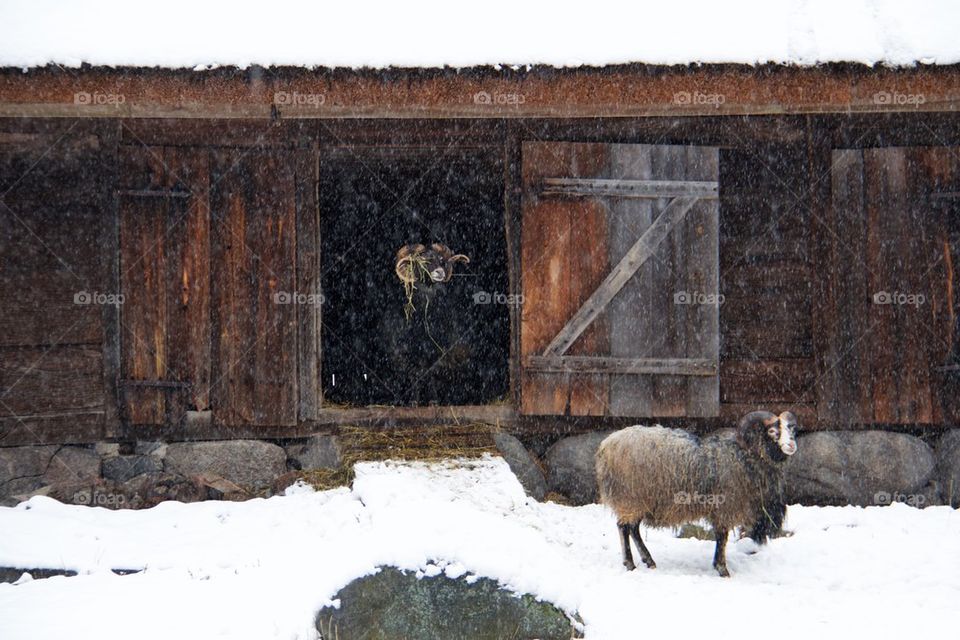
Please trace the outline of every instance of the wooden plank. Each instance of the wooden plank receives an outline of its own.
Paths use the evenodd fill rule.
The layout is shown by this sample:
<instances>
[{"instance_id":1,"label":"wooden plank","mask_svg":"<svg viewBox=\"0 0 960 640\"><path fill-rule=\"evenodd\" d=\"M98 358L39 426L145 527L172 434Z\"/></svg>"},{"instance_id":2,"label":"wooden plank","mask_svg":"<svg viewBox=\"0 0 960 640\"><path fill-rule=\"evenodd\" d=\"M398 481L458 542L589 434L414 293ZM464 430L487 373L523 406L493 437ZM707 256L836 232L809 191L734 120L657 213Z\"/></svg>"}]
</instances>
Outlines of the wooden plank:
<instances>
[{"instance_id":1,"label":"wooden plank","mask_svg":"<svg viewBox=\"0 0 960 640\"><path fill-rule=\"evenodd\" d=\"M648 311L656 294L653 281L654 268L640 270L609 303L607 312L611 329L611 357L640 358L655 355L657 328L660 319ZM645 233L662 207L662 203L647 199L618 199L610 202L610 262L617 263L624 257L635 241ZM636 375L611 375L609 414L616 416L651 416L656 414L657 399L654 393L654 381L650 376ZM612 145L610 170L613 177L647 180L653 176L652 151L648 145L623 145Z\"/></svg>"},{"instance_id":2,"label":"wooden plank","mask_svg":"<svg viewBox=\"0 0 960 640\"><path fill-rule=\"evenodd\" d=\"M102 273L101 280L108 292L121 292L119 264L120 258L120 226L119 203L115 190L118 179L120 126L116 123L108 122L103 124L100 134L101 161L104 168L104 187L101 203L102 232L100 245ZM109 437L119 437L121 433L121 410L118 380L121 374L121 330L119 305L103 305L102 312L103 339L102 348L102 369L104 402L104 430Z\"/></svg>"},{"instance_id":3,"label":"wooden plank","mask_svg":"<svg viewBox=\"0 0 960 640\"><path fill-rule=\"evenodd\" d=\"M218 117L263 124L265 131L272 127L271 114L280 114L280 125L298 119L392 118L396 119L459 118L503 119L536 117L571 118L670 116L677 120L707 115L746 115L804 113L836 113L848 118L855 113L956 112L960 106L960 78L953 65L924 65L911 68L880 69L850 65L799 67L772 64L755 66L729 65L678 66L673 68L629 64L614 68L531 69L525 73L476 71L457 73L436 69L347 70L286 68L264 73L256 71L127 69L121 74L112 69L94 68L64 74L61 69L6 69L0 79L0 115L8 117L192 119ZM78 85L92 93L123 93L124 105L77 105L72 99ZM294 89L301 94L325 94L324 104L276 105L275 92ZM924 94L924 104L877 103L876 94L895 88L904 94ZM678 104L674 94L693 90L724 96L722 103L711 99L702 104ZM525 96L508 104L488 104L470 99L480 91L493 95Z\"/></svg>"},{"instance_id":4,"label":"wooden plank","mask_svg":"<svg viewBox=\"0 0 960 640\"><path fill-rule=\"evenodd\" d=\"M295 152L296 244L296 290L320 301L321 290L320 275L321 270L319 213L317 197L318 181L318 150L313 146ZM321 333L322 305L296 305L297 318L298 416L299 421L315 420L322 403L322 389L320 381L321 353Z\"/></svg>"},{"instance_id":5,"label":"wooden plank","mask_svg":"<svg viewBox=\"0 0 960 640\"><path fill-rule=\"evenodd\" d=\"M168 375L166 328L168 298L164 293L167 273L164 235L167 229L168 206L166 201L154 199L123 198L120 204L120 280L124 303L121 313L121 370L123 377L136 380L150 380L163 379ZM134 424L161 424L165 421L166 403L164 395L156 390L134 391L128 394L123 390L125 419Z\"/></svg>"},{"instance_id":6,"label":"wooden plank","mask_svg":"<svg viewBox=\"0 0 960 640\"><path fill-rule=\"evenodd\" d=\"M720 347L719 308L721 304L719 293L719 202L701 199L674 232L674 242L678 245L676 252L680 257L676 275L683 287L673 290L674 307L681 307L677 312L684 314L681 325L685 334L685 356L697 358L705 358L717 366ZM684 381L686 388L685 415L695 417L715 416L719 409L719 376L715 375L707 378L691 379ZM680 176L688 180L703 180L717 177L719 173L719 154L716 150L682 146L684 157ZM684 293L690 298L696 297L693 304L678 304L676 296Z\"/></svg>"},{"instance_id":7,"label":"wooden plank","mask_svg":"<svg viewBox=\"0 0 960 640\"><path fill-rule=\"evenodd\" d=\"M104 425L104 415L102 411L78 411L11 418L0 416L0 446L13 446L51 444L75 444L92 443L104 440L108 435Z\"/></svg>"},{"instance_id":8,"label":"wooden plank","mask_svg":"<svg viewBox=\"0 0 960 640\"><path fill-rule=\"evenodd\" d=\"M838 429L861 423L864 419L864 381L870 381L870 373L865 376L861 366L868 326L865 322L871 301L868 291L867 274L862 260L855 257L869 251L866 242L865 190L862 152L855 150L833 150L831 166L831 191L832 195L829 225L826 229L826 263L820 273L826 280L825 289L829 296L823 319L825 353L820 364L818 379L818 410L822 420Z\"/></svg>"},{"instance_id":9,"label":"wooden plank","mask_svg":"<svg viewBox=\"0 0 960 640\"><path fill-rule=\"evenodd\" d=\"M125 148L121 149L122 168L120 183L145 186L152 192L192 194L190 198L144 196L144 189L120 190L121 210L121 287L126 298L121 318L125 330L121 338L122 371L125 378L133 381L166 380L184 383L185 392L174 392L128 384L123 392L129 423L136 425L177 423L185 410L203 411L209 407L210 361L210 277L209 162L206 150L185 148Z\"/></svg>"},{"instance_id":10,"label":"wooden plank","mask_svg":"<svg viewBox=\"0 0 960 640\"><path fill-rule=\"evenodd\" d=\"M523 223L522 200L523 185L522 178L522 149L521 132L516 123L508 123L504 142L503 163L505 233L506 243L509 293L515 295L522 295L521 240L521 231ZM522 402L521 387L521 305L509 305L510 332L509 371L510 396L514 407L520 407Z\"/></svg>"},{"instance_id":11,"label":"wooden plank","mask_svg":"<svg viewBox=\"0 0 960 640\"><path fill-rule=\"evenodd\" d=\"M568 284L572 266L574 239L573 220L584 204L556 199L540 199L535 188L544 175L573 174L586 176L599 175L605 163L604 145L524 142L522 148L523 216L521 234L521 253L523 302L521 314L521 356L539 354L579 305L583 287L577 286L575 292ZM535 373L524 371L521 375L522 413L529 414L564 415L570 411L571 377L564 374ZM582 407L582 400L587 393L579 380L577 384L577 405ZM600 210L592 209L592 215L600 215Z\"/></svg>"},{"instance_id":12,"label":"wooden plank","mask_svg":"<svg viewBox=\"0 0 960 640\"><path fill-rule=\"evenodd\" d=\"M697 198L677 197L669 204L615 267L599 287L578 310L551 342L544 351L544 355L562 355L570 346L599 315L610 301L653 253L677 223L679 223L696 202Z\"/></svg>"},{"instance_id":13,"label":"wooden plank","mask_svg":"<svg viewBox=\"0 0 960 640\"><path fill-rule=\"evenodd\" d=\"M904 237L905 226L902 218L909 218L906 152L902 147L864 150L865 201L867 212L867 256L870 275L870 295L909 295L906 266L902 261L910 236ZM868 374L872 388L863 400L872 410L865 412L865 420L886 423L897 423L912 417L904 410L902 394L908 393L911 401L915 401L915 390L911 378L915 373L910 366L911 354L906 353L907 349L917 350L909 336L904 333L904 319L910 313L904 304L877 304L874 299L869 314L874 327L866 342L870 349L864 352L864 359L870 363L860 370Z\"/></svg>"},{"instance_id":14,"label":"wooden plank","mask_svg":"<svg viewBox=\"0 0 960 640\"><path fill-rule=\"evenodd\" d=\"M719 370L715 359L679 358L621 358L590 356L569 356L529 356L523 359L523 366L532 371L539 371L573 373L640 374L695 376L716 376Z\"/></svg>"},{"instance_id":15,"label":"wooden plank","mask_svg":"<svg viewBox=\"0 0 960 640\"><path fill-rule=\"evenodd\" d=\"M285 151L216 151L211 204L214 235L213 308L215 312L215 358L211 403L217 425L287 425L296 423L298 400L297 365L297 313L295 304L284 304L277 294L295 292L296 262L295 244L296 226L296 190L292 157Z\"/></svg>"},{"instance_id":16,"label":"wooden plank","mask_svg":"<svg viewBox=\"0 0 960 640\"><path fill-rule=\"evenodd\" d=\"M616 179L605 179L565 178L545 178L542 183L541 196L557 195L562 196L591 197L640 198L653 199L684 196L711 199L717 198L719 190L717 181L660 180Z\"/></svg>"},{"instance_id":17,"label":"wooden plank","mask_svg":"<svg viewBox=\"0 0 960 640\"><path fill-rule=\"evenodd\" d=\"M102 353L98 345L81 346L0 348L0 415L24 417L37 414L83 410L102 411L104 406L102 371Z\"/></svg>"},{"instance_id":18,"label":"wooden plank","mask_svg":"<svg viewBox=\"0 0 960 640\"><path fill-rule=\"evenodd\" d=\"M801 359L759 359L722 360L720 366L720 402L725 403L753 403L761 405L779 403L814 403L817 397L812 387L816 378L816 363L811 357Z\"/></svg>"},{"instance_id":19,"label":"wooden plank","mask_svg":"<svg viewBox=\"0 0 960 640\"><path fill-rule=\"evenodd\" d=\"M85 292L90 294L104 292L102 287L94 287L99 279L81 280L67 268L54 269L45 259L38 265L29 252L15 263L8 262L16 258L4 248L0 253L4 265L16 265L16 269L10 267L0 280L0 347L53 345L58 344L97 344L102 340L103 322L101 305L76 303L74 297ZM29 273L17 272L22 267L29 268ZM0 222L0 235L6 230ZM4 217L0 207L0 218Z\"/></svg>"},{"instance_id":20,"label":"wooden plank","mask_svg":"<svg viewBox=\"0 0 960 640\"><path fill-rule=\"evenodd\" d=\"M584 200L569 209L569 271L566 281L568 300L567 313L583 304L593 293L603 280L609 269L607 238L608 215L604 202ZM608 376L587 372L570 375L568 410L569 415L605 415L609 403L609 387ZM594 356L609 353L609 328L606 315L601 313L591 325L570 345L569 355Z\"/></svg>"}]
</instances>

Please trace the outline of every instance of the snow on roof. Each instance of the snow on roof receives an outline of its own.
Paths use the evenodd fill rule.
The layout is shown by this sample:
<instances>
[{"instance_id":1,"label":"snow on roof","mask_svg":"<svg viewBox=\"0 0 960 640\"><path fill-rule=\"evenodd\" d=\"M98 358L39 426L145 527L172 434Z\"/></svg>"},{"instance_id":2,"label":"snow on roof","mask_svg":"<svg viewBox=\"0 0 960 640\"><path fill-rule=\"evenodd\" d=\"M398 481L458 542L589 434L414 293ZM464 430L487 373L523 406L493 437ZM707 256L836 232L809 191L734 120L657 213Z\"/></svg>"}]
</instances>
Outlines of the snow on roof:
<instances>
[{"instance_id":1,"label":"snow on roof","mask_svg":"<svg viewBox=\"0 0 960 640\"><path fill-rule=\"evenodd\" d=\"M895 65L960 63L960 3L952 0L658 0L651 2L506 0L460 3L443 0L409 0L378 3L368 0L311 1L307 0L171 0L0 0L0 66L26 68L50 64L193 68L217 66L284 65L307 67L464 67L490 64L571 66L640 63L659 65L721 63L812 65L833 62Z\"/></svg>"}]
</instances>

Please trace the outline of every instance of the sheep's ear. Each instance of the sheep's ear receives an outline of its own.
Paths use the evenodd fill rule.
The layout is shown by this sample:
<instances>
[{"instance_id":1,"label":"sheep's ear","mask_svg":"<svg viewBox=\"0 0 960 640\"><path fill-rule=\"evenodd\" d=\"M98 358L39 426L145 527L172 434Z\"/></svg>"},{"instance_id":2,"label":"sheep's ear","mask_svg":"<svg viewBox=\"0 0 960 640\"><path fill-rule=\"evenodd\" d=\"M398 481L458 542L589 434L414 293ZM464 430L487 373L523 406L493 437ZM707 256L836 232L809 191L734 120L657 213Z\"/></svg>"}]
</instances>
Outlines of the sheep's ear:
<instances>
[{"instance_id":1,"label":"sheep's ear","mask_svg":"<svg viewBox=\"0 0 960 640\"><path fill-rule=\"evenodd\" d=\"M434 243L431 245L431 249L438 254L446 258L448 258L453 252L445 245L441 243Z\"/></svg>"}]
</instances>

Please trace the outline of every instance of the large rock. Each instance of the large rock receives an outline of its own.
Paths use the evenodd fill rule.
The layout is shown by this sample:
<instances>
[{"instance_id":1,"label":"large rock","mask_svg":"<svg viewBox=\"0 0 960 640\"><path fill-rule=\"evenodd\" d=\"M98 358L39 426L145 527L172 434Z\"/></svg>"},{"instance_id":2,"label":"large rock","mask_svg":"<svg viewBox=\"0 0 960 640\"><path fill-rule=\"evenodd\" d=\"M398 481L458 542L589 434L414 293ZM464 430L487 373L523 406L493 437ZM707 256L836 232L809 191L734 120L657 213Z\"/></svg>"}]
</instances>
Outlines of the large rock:
<instances>
[{"instance_id":1,"label":"large rock","mask_svg":"<svg viewBox=\"0 0 960 640\"><path fill-rule=\"evenodd\" d=\"M595 465L595 456L600 444L610 433L610 431L579 435L565 438L557 442L547 451L544 462L547 468L547 485L549 491L559 493L569 498L572 504L577 505L588 504L597 500L598 496Z\"/></svg>"},{"instance_id":2,"label":"large rock","mask_svg":"<svg viewBox=\"0 0 960 640\"><path fill-rule=\"evenodd\" d=\"M811 433L798 438L798 451L786 464L786 491L788 503L820 505L884 505L896 500L919 506L925 503L924 490L931 478L934 467L933 449L917 438L906 434L880 431L838 431Z\"/></svg>"},{"instance_id":3,"label":"large rock","mask_svg":"<svg viewBox=\"0 0 960 640\"><path fill-rule=\"evenodd\" d=\"M507 433L498 432L493 435L497 448L512 471L517 477L527 494L537 500L542 501L547 494L547 486L544 474L534 458L517 438Z\"/></svg>"},{"instance_id":4,"label":"large rock","mask_svg":"<svg viewBox=\"0 0 960 640\"><path fill-rule=\"evenodd\" d=\"M44 483L52 485L56 484L95 481L101 474L101 459L95 450L79 447L62 447L52 457L44 475Z\"/></svg>"},{"instance_id":5,"label":"large rock","mask_svg":"<svg viewBox=\"0 0 960 640\"><path fill-rule=\"evenodd\" d=\"M184 443L177 443L169 445L164 461L165 472L189 476L193 476L210 473L223 477L244 487L259 489L268 487L274 478L286 472L286 453L280 446L264 442L251 440Z\"/></svg>"},{"instance_id":6,"label":"large rock","mask_svg":"<svg viewBox=\"0 0 960 640\"><path fill-rule=\"evenodd\" d=\"M122 455L105 458L102 462L102 475L105 479L123 482L145 473L157 473L163 470L163 460L147 455Z\"/></svg>"},{"instance_id":7,"label":"large rock","mask_svg":"<svg viewBox=\"0 0 960 640\"><path fill-rule=\"evenodd\" d=\"M453 579L443 576L418 578L414 574L387 567L376 574L355 580L337 594L341 607L320 609L316 619L316 627L324 639L352 640L359 637L368 640L392 640L400 638L423 640L448 640L454 638L468 638L472 640L528 639L555 640L570 640L574 632L572 624L565 614L550 604L538 601L530 595L520 597L501 589L495 581L481 578L471 584L462 579Z\"/></svg>"},{"instance_id":8,"label":"large rock","mask_svg":"<svg viewBox=\"0 0 960 640\"><path fill-rule=\"evenodd\" d=\"M315 435L304 442L286 446L286 453L292 468L305 471L320 469L335 469L340 467L342 463L341 454L338 437L329 435Z\"/></svg>"},{"instance_id":9,"label":"large rock","mask_svg":"<svg viewBox=\"0 0 960 640\"><path fill-rule=\"evenodd\" d=\"M177 475L158 473L145 473L123 482L101 479L93 482L79 483L63 483L44 488L47 495L64 503L86 506L104 507L110 509L136 509L153 507L164 501L194 502L204 500L207 496L206 488L199 485L196 481Z\"/></svg>"},{"instance_id":10,"label":"large rock","mask_svg":"<svg viewBox=\"0 0 960 640\"><path fill-rule=\"evenodd\" d=\"M941 436L936 448L936 465L935 476L940 492L945 504L949 504L955 508L960 507L960 429L955 429L947 432Z\"/></svg>"},{"instance_id":11,"label":"large rock","mask_svg":"<svg viewBox=\"0 0 960 640\"><path fill-rule=\"evenodd\" d=\"M53 456L58 450L58 446L26 446L18 447L0 448L0 499L32 491L44 485L43 475L46 471Z\"/></svg>"}]
</instances>

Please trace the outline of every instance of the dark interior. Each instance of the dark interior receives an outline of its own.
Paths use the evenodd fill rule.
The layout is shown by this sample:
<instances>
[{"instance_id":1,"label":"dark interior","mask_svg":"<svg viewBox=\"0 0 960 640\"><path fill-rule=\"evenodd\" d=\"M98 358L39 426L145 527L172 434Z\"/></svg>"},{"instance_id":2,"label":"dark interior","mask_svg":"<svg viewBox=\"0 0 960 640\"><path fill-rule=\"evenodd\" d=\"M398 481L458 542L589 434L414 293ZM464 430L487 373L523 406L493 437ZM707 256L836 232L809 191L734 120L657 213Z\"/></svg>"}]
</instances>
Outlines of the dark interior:
<instances>
[{"instance_id":1,"label":"dark interior","mask_svg":"<svg viewBox=\"0 0 960 640\"><path fill-rule=\"evenodd\" d=\"M322 160L320 185L322 290L322 377L325 404L370 405L456 405L489 403L505 396L508 390L509 308L504 304L474 302L484 294L509 294L504 221L502 160L488 151L378 149L348 150ZM409 319L405 311L408 297L394 270L397 250L409 243L431 244L444 243L455 253L468 255L470 264L457 264L451 281L435 284L428 300L424 290L416 291Z\"/></svg>"}]
</instances>

